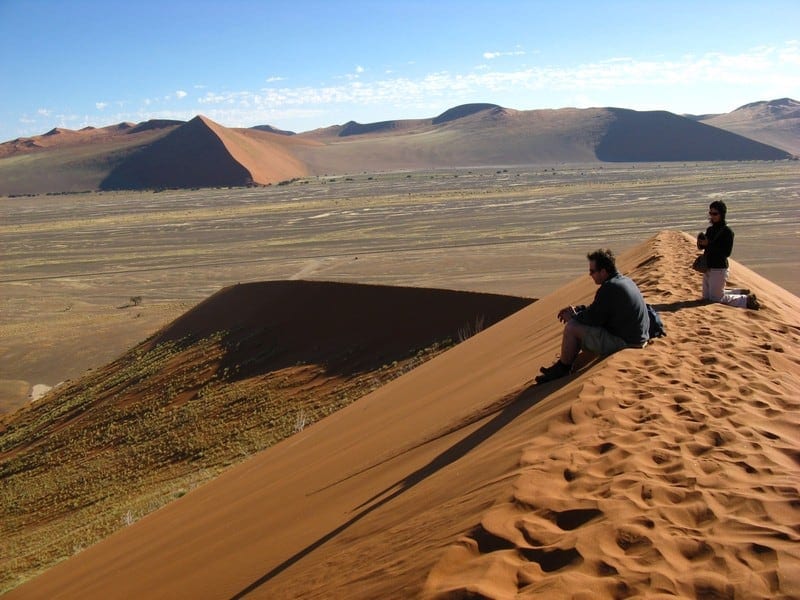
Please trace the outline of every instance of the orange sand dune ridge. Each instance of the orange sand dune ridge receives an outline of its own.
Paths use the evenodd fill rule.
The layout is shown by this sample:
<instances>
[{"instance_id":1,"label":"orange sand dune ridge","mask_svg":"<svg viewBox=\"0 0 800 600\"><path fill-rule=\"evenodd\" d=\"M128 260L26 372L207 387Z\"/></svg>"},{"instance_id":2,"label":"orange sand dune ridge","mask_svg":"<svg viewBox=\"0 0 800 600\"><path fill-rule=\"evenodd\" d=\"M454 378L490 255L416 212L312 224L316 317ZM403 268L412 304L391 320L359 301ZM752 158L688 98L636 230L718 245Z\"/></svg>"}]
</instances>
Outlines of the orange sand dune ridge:
<instances>
[{"instance_id":1,"label":"orange sand dune ridge","mask_svg":"<svg viewBox=\"0 0 800 600\"><path fill-rule=\"evenodd\" d=\"M660 310L669 335L640 350L627 350L595 363L569 378L530 388L533 375L556 356L562 330L554 315L563 305L590 301L596 289L586 275L287 440L224 473L220 477L7 594L9 598L531 598L647 596L785 598L800 596L800 473L800 330L800 299L732 260L732 284L753 289L765 305L759 312L697 302L700 278L687 267L694 253L692 238L680 232L663 232L621 255L618 266L638 282L647 300Z\"/></svg>"}]
</instances>

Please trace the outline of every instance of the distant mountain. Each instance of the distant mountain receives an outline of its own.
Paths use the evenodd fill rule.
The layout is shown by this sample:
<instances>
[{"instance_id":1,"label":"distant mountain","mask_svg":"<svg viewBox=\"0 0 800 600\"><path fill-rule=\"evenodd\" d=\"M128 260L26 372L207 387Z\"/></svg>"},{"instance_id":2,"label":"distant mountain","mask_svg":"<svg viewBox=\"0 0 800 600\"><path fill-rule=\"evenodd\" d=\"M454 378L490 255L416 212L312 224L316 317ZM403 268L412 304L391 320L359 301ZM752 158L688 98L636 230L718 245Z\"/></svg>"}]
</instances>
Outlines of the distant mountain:
<instances>
[{"instance_id":1,"label":"distant mountain","mask_svg":"<svg viewBox=\"0 0 800 600\"><path fill-rule=\"evenodd\" d=\"M770 101L756 102L744 105L729 113L704 117L699 119L706 124L733 132L781 149L794 155L800 155L800 102L789 98L783 98Z\"/></svg>"},{"instance_id":2,"label":"distant mountain","mask_svg":"<svg viewBox=\"0 0 800 600\"><path fill-rule=\"evenodd\" d=\"M466 104L449 109L433 119L432 122L435 125L445 123L465 117L475 113L490 110L502 109L500 106L492 104L480 103L474 104Z\"/></svg>"},{"instance_id":3,"label":"distant mountain","mask_svg":"<svg viewBox=\"0 0 800 600\"><path fill-rule=\"evenodd\" d=\"M429 119L392 120L363 124L353 121L296 135L267 125L243 129L227 128L201 115L189 121L153 120L138 124L124 123L102 128L85 128L80 131L56 128L43 135L13 140L0 145L0 195L111 189L142 189L266 185L298 177L364 171L564 163L665 161L778 160L800 154L800 110L795 100L750 103L729 114L709 117L686 117L663 111L642 112L618 108L566 109L518 111L487 103L460 105ZM19 155L31 155L24 160L5 160Z\"/></svg>"},{"instance_id":4,"label":"distant mountain","mask_svg":"<svg viewBox=\"0 0 800 600\"><path fill-rule=\"evenodd\" d=\"M278 129L270 125L259 125L257 126L251 127L251 129L284 135L296 135L296 133L292 131Z\"/></svg>"}]
</instances>

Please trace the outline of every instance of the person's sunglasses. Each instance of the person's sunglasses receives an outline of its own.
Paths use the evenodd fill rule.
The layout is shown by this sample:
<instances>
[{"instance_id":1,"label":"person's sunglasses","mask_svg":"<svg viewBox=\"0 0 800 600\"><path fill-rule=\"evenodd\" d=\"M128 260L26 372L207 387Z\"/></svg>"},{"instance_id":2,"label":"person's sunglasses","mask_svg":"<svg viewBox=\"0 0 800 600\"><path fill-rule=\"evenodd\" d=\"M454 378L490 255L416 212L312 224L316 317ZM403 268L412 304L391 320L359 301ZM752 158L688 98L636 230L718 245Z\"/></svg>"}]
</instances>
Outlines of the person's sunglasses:
<instances>
[{"instance_id":1,"label":"person's sunglasses","mask_svg":"<svg viewBox=\"0 0 800 600\"><path fill-rule=\"evenodd\" d=\"M599 269L591 269L590 267L589 272L591 274L593 274L599 271Z\"/></svg>"},{"instance_id":2,"label":"person's sunglasses","mask_svg":"<svg viewBox=\"0 0 800 600\"><path fill-rule=\"evenodd\" d=\"M721 213L714 211L709 211L708 215L709 214L711 216L717 216Z\"/></svg>"}]
</instances>

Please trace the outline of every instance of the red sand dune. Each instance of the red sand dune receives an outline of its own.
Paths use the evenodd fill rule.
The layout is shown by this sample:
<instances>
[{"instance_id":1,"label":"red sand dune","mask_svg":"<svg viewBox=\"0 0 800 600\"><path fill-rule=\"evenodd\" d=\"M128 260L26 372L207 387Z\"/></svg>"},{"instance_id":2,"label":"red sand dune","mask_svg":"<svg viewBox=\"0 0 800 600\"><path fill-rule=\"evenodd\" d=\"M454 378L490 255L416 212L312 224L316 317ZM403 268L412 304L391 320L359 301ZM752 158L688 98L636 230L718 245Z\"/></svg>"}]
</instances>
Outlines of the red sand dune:
<instances>
[{"instance_id":1,"label":"red sand dune","mask_svg":"<svg viewBox=\"0 0 800 600\"><path fill-rule=\"evenodd\" d=\"M286 136L255 131L251 137L223 127L203 116L198 116L129 157L113 169L100 185L101 189L178 188L187 187L236 186L273 183L307 174L305 166L285 149Z\"/></svg>"},{"instance_id":2,"label":"red sand dune","mask_svg":"<svg viewBox=\"0 0 800 600\"><path fill-rule=\"evenodd\" d=\"M695 252L689 235L664 232L620 256L620 268L639 282L648 301L660 308L669 334L641 350L625 350L563 380L530 389L532 375L555 357L562 329L554 314L563 305L590 300L595 290L588 276L581 278L282 443L225 472L222 476L9 593L8 598L389 598L424 596L440 598L591 598L648 597L791 598L800 597L800 474L800 330L800 299L732 261L732 283L756 290L765 308L753 311L696 303L700 278L687 267Z\"/></svg>"}]
</instances>

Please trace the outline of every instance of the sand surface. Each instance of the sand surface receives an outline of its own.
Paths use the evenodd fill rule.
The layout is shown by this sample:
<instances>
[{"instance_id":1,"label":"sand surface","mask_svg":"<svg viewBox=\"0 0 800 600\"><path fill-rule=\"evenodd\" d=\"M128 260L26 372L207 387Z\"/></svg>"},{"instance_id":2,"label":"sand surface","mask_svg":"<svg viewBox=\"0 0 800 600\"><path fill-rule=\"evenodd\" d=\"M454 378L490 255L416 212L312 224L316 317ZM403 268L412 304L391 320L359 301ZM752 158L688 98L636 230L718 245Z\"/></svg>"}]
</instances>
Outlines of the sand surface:
<instances>
[{"instance_id":1,"label":"sand surface","mask_svg":"<svg viewBox=\"0 0 800 600\"><path fill-rule=\"evenodd\" d=\"M795 598L800 596L800 415L800 299L734 261L730 283L755 290L765 307L758 312L696 302L700 278L687 267L695 251L690 236L667 230L623 253L618 266L640 284L647 300L660 310L669 335L640 350L627 350L591 364L575 375L540 387L530 387L533 375L556 356L562 328L554 316L563 305L589 301L596 290L585 273L532 305L165 507L8 594L8 598L555 598L692 597L717 598Z\"/></svg>"}]
</instances>

